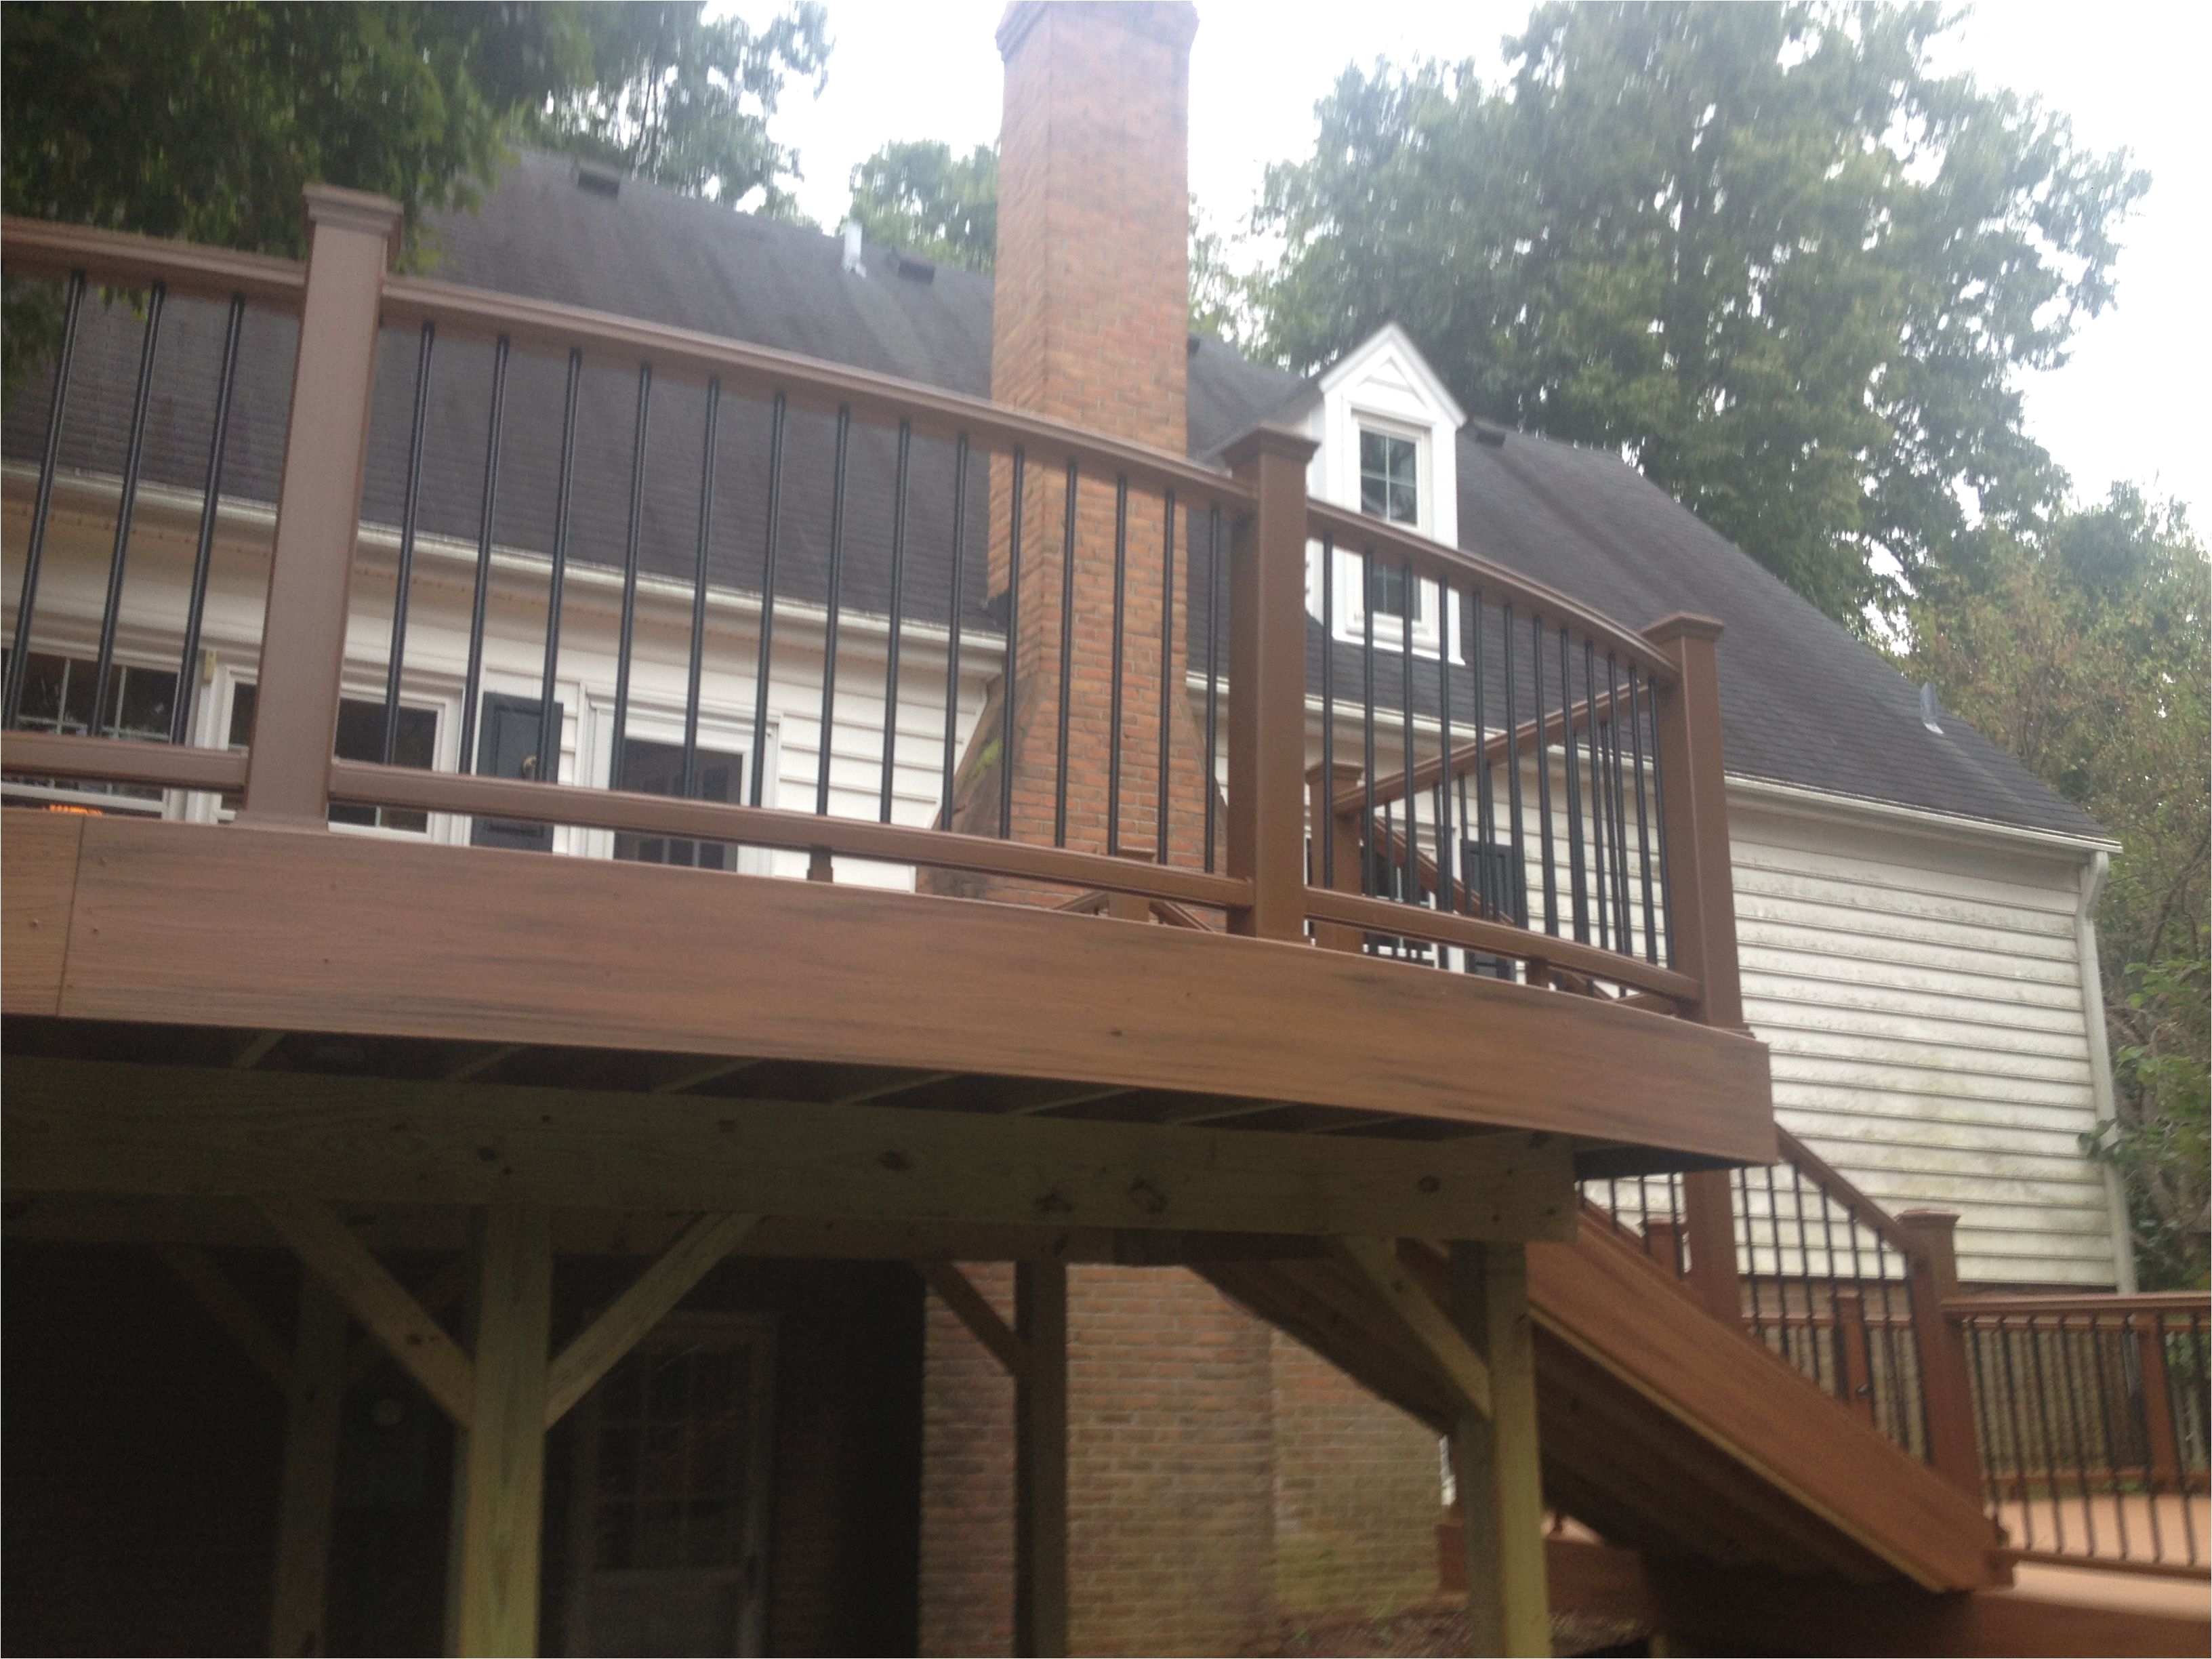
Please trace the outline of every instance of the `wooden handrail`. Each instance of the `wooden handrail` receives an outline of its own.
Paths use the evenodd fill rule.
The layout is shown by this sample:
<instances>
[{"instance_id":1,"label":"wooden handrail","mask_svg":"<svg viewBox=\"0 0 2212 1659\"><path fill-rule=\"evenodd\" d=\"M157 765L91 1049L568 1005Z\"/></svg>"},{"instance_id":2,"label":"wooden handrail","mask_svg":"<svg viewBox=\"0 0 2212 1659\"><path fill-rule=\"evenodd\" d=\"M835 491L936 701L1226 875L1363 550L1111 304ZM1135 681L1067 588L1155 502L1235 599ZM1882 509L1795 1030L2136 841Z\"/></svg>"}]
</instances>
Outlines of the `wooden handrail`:
<instances>
[{"instance_id":1,"label":"wooden handrail","mask_svg":"<svg viewBox=\"0 0 2212 1659\"><path fill-rule=\"evenodd\" d=\"M383 318L387 326L435 323L442 335L510 339L515 345L562 351L580 347L603 348L627 368L650 363L656 377L701 381L719 377L726 392L767 398L781 391L791 405L832 412L844 407L861 423L892 427L907 421L919 434L952 440L964 434L977 447L1006 452L1022 447L1032 466L1074 461L1086 471L1175 493L1182 507L1218 507L1235 515L1251 510L1253 494L1227 474L1167 451L1097 433L1059 420L902 379L666 325L426 278L392 276L383 285Z\"/></svg>"},{"instance_id":2,"label":"wooden handrail","mask_svg":"<svg viewBox=\"0 0 2212 1659\"><path fill-rule=\"evenodd\" d=\"M18 730L6 732L0 739L0 771L16 775L46 775L150 787L212 791L235 791L244 787L247 767L245 752L185 747L145 741Z\"/></svg>"},{"instance_id":3,"label":"wooden handrail","mask_svg":"<svg viewBox=\"0 0 2212 1659\"><path fill-rule=\"evenodd\" d=\"M2094 1316L2116 1318L2198 1314L2212 1320L2212 1292L2200 1291L2139 1293L2091 1292L2018 1295L2000 1294L1964 1295L1945 1299L1942 1311L1952 1320L1966 1320L1979 1316Z\"/></svg>"},{"instance_id":4,"label":"wooden handrail","mask_svg":"<svg viewBox=\"0 0 2212 1659\"><path fill-rule=\"evenodd\" d=\"M1035 879L1227 909L1249 902L1250 884L1235 877L1046 846L792 811L477 775L458 775L340 759L331 763L331 798L349 804L544 823L831 854Z\"/></svg>"},{"instance_id":5,"label":"wooden handrail","mask_svg":"<svg viewBox=\"0 0 2212 1659\"><path fill-rule=\"evenodd\" d=\"M1408 529L1334 503L1309 501L1306 525L1310 538L1327 538L1339 552L1352 552L1362 546L1387 553L1401 566L1409 564L1417 578L1461 586L1474 584L1485 592L1553 621L1568 623L1602 647L1644 670L1664 688L1676 679L1676 666L1646 638L1560 592L1484 556L1436 542Z\"/></svg>"},{"instance_id":6,"label":"wooden handrail","mask_svg":"<svg viewBox=\"0 0 2212 1659\"><path fill-rule=\"evenodd\" d=\"M82 269L94 285L130 289L163 282L172 295L222 299L242 294L250 304L295 313L301 309L307 280L303 262L96 228L8 216L0 217L0 264L9 276L64 278Z\"/></svg>"},{"instance_id":7,"label":"wooden handrail","mask_svg":"<svg viewBox=\"0 0 2212 1659\"><path fill-rule=\"evenodd\" d=\"M1905 1226L1790 1133L1778 1124L1775 1134L1783 1161L1793 1164L1892 1248L1910 1260L1925 1254L1920 1241Z\"/></svg>"}]
</instances>

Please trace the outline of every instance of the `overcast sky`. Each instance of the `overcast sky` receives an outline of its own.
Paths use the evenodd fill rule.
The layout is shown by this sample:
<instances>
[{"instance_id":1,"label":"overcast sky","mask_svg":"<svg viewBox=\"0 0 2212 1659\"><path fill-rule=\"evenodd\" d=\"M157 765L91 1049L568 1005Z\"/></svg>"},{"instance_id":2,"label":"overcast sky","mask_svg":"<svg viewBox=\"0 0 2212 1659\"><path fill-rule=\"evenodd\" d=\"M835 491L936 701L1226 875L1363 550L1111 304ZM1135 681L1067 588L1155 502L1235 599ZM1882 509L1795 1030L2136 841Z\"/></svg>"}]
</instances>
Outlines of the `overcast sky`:
<instances>
[{"instance_id":1,"label":"overcast sky","mask_svg":"<svg viewBox=\"0 0 2212 1659\"><path fill-rule=\"evenodd\" d=\"M2079 334L2069 364L2027 382L2027 428L2073 475L2077 497L2097 498L2118 478L2185 501L2200 532L2212 525L2212 427L2203 410L2212 380L2212 123L2202 72L2212 56L2212 6L1986 1L1944 44L1941 64L2032 95L2072 117L2079 140L2100 151L2125 146L2154 178L2150 195L2123 230L2117 307ZM1522 24L1528 5L1488 0L1401 0L1379 10L1337 0L1202 0L1192 69L1191 179L1203 209L1224 229L1247 220L1268 161L1307 155L1316 131L1312 108L1347 62L1474 58L1490 81L1500 74L1499 39ZM803 207L825 225L843 216L850 167L890 139L938 138L963 149L995 138L1001 100L1000 64L992 38L1004 0L827 0L835 47L823 96L789 95L775 124L779 137L801 151ZM744 0L734 9L758 19L775 7Z\"/></svg>"}]
</instances>

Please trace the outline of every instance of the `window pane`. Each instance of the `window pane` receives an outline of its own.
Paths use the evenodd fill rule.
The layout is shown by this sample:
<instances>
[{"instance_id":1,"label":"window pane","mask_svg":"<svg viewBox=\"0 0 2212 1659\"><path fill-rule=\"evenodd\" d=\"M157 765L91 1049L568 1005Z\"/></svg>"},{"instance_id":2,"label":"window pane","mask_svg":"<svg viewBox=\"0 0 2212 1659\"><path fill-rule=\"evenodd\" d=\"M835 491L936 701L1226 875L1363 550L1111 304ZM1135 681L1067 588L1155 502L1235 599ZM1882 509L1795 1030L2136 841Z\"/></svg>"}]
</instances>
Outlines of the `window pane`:
<instances>
[{"instance_id":1,"label":"window pane","mask_svg":"<svg viewBox=\"0 0 2212 1659\"><path fill-rule=\"evenodd\" d=\"M133 667L121 671L122 683L118 716L112 707L109 718L118 720L119 735L146 741L168 741L178 679L175 672Z\"/></svg>"},{"instance_id":2,"label":"window pane","mask_svg":"<svg viewBox=\"0 0 2212 1659\"><path fill-rule=\"evenodd\" d=\"M334 752L341 759L375 763L381 761L384 703L361 699L341 700ZM394 748L394 764L428 770L434 763L437 724L436 711L402 706ZM342 804L331 806L330 821L334 823L381 828L418 834L428 832L428 814L404 809L379 809ZM258 687L241 684L234 688L227 738L232 748L249 747L258 702ZM225 795L225 808L236 811L239 797Z\"/></svg>"},{"instance_id":3,"label":"window pane","mask_svg":"<svg viewBox=\"0 0 2212 1659\"><path fill-rule=\"evenodd\" d=\"M58 730L63 716L64 689L70 665L66 659L47 653L32 653L27 663L21 709L23 724L44 730Z\"/></svg>"},{"instance_id":4,"label":"window pane","mask_svg":"<svg viewBox=\"0 0 2212 1659\"><path fill-rule=\"evenodd\" d=\"M617 833L614 853L617 859L732 871L737 866L734 847L665 836ZM622 778L624 790L672 797L682 794L683 752L680 745L625 738ZM742 754L701 747L696 750L697 786L695 799L734 803L738 801L744 769Z\"/></svg>"},{"instance_id":5,"label":"window pane","mask_svg":"<svg viewBox=\"0 0 2212 1659\"><path fill-rule=\"evenodd\" d=\"M1418 447L1413 440L1364 428L1360 430L1361 511L1395 523L1415 523L1419 520Z\"/></svg>"}]
</instances>

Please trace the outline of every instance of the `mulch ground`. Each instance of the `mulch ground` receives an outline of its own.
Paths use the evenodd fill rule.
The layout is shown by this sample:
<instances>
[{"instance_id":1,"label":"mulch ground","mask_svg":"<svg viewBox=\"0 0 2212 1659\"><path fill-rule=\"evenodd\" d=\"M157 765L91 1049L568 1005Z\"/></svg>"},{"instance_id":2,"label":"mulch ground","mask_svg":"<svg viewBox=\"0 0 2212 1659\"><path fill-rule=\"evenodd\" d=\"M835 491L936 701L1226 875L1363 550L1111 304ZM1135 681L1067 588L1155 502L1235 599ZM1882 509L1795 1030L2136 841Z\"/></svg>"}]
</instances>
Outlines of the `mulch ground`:
<instances>
[{"instance_id":1,"label":"mulch ground","mask_svg":"<svg viewBox=\"0 0 2212 1659\"><path fill-rule=\"evenodd\" d=\"M1288 1659L1428 1659L1431 1656L1459 1656L1468 1654L1468 1617L1463 1606L1437 1603L1411 1606L1380 1618L1348 1615L1285 1621L1282 1641L1273 1652ZM1569 1614L1555 1614L1553 1620L1553 1653L1563 1656L1644 1653L1649 1630L1632 1622L1601 1620Z\"/></svg>"}]
</instances>

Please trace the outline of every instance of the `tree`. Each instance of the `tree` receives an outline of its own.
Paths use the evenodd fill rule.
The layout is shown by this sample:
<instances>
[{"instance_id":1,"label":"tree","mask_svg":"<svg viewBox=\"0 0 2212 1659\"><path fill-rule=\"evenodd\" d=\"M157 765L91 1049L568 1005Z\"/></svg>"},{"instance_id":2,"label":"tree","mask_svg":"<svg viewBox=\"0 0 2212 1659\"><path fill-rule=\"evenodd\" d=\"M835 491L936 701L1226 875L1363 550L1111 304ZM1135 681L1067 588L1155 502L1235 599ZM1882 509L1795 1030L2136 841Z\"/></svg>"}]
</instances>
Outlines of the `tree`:
<instances>
[{"instance_id":1,"label":"tree","mask_svg":"<svg viewBox=\"0 0 2212 1659\"><path fill-rule=\"evenodd\" d=\"M1285 257L1261 291L1267 346L1291 366L1309 368L1395 319L1417 337L1473 412L1620 453L1843 623L1866 629L1869 606L1894 607L1924 569L1972 555L1976 518L2013 523L2055 497L2058 475L2022 428L2016 374L2062 362L2073 329L2111 301L2114 229L2148 182L2119 155L2097 158L2076 149L2063 118L1929 68L1928 46L1947 21L1934 5L1841 9L1795 5L1540 6L1509 49L1510 81L1486 92L1468 66L1346 71L1320 106L1321 137L1310 159L1271 169L1256 221L1285 240Z\"/></svg>"},{"instance_id":2,"label":"tree","mask_svg":"<svg viewBox=\"0 0 2212 1659\"><path fill-rule=\"evenodd\" d=\"M798 177L797 156L772 140L768 130L787 76L813 76L817 94L824 80L829 51L823 7L815 0L798 0L757 33L736 16L705 19L699 4L616 4L601 9L587 33L586 72L577 83L553 96L526 124L532 143L602 163L690 195L789 218L798 210L785 181Z\"/></svg>"},{"instance_id":3,"label":"tree","mask_svg":"<svg viewBox=\"0 0 2212 1659\"><path fill-rule=\"evenodd\" d=\"M2178 505L2153 508L2132 488L2118 487L2102 506L2062 514L2031 538L1996 537L1970 580L1948 576L1930 583L1910 610L1914 645L1905 667L1936 682L1948 704L2101 822L2120 842L2097 915L2101 966L2117 1089L2117 1121L2092 1139L2092 1149L2122 1173L2145 1284L2175 1285L2204 1282L2208 1099L2212 1099L2207 853L2211 845L2212 637L2206 611L2212 566Z\"/></svg>"},{"instance_id":4,"label":"tree","mask_svg":"<svg viewBox=\"0 0 2212 1659\"><path fill-rule=\"evenodd\" d=\"M999 157L994 146L977 146L966 158L956 158L948 144L934 141L890 142L852 169L850 218L859 221L869 238L949 264L988 273L994 265Z\"/></svg>"}]
</instances>

